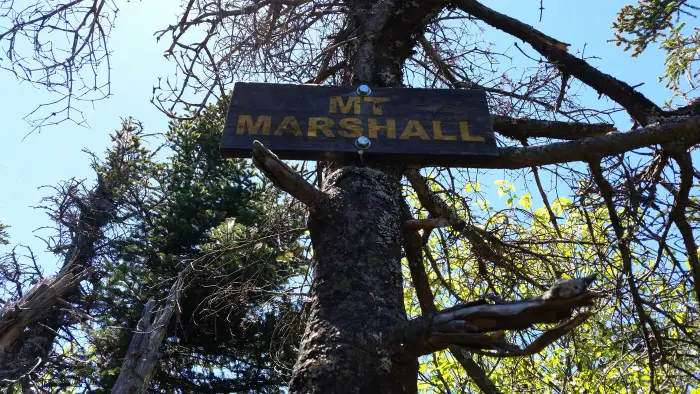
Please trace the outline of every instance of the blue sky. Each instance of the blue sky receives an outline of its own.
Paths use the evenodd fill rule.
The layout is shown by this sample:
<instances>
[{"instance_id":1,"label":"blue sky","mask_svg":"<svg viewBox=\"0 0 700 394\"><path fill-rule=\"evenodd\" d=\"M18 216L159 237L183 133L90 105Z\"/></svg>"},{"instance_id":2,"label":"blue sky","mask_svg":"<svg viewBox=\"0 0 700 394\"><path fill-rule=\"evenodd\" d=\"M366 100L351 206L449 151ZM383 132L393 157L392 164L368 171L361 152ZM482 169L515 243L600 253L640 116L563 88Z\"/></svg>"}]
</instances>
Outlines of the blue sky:
<instances>
[{"instance_id":1,"label":"blue sky","mask_svg":"<svg viewBox=\"0 0 700 394\"><path fill-rule=\"evenodd\" d=\"M0 137L0 185L4 186L0 198L0 220L8 225L12 244L30 245L39 256L41 264L49 274L55 270L57 258L49 253L41 253L45 245L35 237L34 229L52 224L44 212L33 208L51 190L38 188L43 185L52 185L72 177L93 179L88 155L80 151L86 148L100 155L109 144L108 134L119 127L121 117L133 116L143 122L148 132L165 131L167 119L149 101L156 78L171 75L175 67L162 56L166 43L157 43L152 33L175 21L180 2L169 0L151 0L143 2L120 2L121 10L109 43L112 54L112 98L81 107L90 126L86 129L67 122L25 137L31 128L22 118L40 104L57 98L27 84L19 84L11 74L0 70L0 106L4 118ZM586 46L586 53L601 58L593 63L606 72L631 84L646 83L639 90L660 104L671 95L656 78L664 73L663 57L653 48L639 58L632 58L620 48L605 41L613 37L610 27L617 11L629 1L596 0L583 3L546 0L543 18L539 23L539 0L497 0L484 2L489 6L515 17L560 40L571 44L570 51L575 52ZM485 39L496 43L501 50L511 46L517 39L503 34L494 34L489 30ZM627 117L623 115L616 118L620 129L630 126ZM592 102L598 98L592 94L587 97ZM512 66L519 67L516 60Z\"/></svg>"}]
</instances>

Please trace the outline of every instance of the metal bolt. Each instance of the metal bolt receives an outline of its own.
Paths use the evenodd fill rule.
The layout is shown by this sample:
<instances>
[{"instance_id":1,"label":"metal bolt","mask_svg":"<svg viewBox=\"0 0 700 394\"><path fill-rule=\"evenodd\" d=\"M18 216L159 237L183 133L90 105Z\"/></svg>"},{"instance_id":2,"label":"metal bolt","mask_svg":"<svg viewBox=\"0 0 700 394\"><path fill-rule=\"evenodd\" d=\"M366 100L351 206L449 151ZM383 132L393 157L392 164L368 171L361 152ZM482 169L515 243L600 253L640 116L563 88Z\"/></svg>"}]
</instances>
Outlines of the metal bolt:
<instances>
[{"instance_id":1,"label":"metal bolt","mask_svg":"<svg viewBox=\"0 0 700 394\"><path fill-rule=\"evenodd\" d=\"M356 139L354 146L359 150L364 150L368 149L371 145L371 142L369 138L365 136L361 136Z\"/></svg>"},{"instance_id":2,"label":"metal bolt","mask_svg":"<svg viewBox=\"0 0 700 394\"><path fill-rule=\"evenodd\" d=\"M370 87L367 85L363 85L365 84L361 85L357 88L357 94L361 96L367 96L371 95L372 91Z\"/></svg>"}]
</instances>

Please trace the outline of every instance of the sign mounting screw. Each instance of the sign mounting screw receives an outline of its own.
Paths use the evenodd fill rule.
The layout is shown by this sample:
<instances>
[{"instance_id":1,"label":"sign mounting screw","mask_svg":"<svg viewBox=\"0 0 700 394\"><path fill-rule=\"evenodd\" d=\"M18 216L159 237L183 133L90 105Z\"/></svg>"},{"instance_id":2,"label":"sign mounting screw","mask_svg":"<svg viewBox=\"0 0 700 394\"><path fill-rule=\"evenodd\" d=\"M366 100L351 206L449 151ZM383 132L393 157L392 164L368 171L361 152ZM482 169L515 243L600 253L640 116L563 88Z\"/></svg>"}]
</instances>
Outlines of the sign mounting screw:
<instances>
[{"instance_id":1,"label":"sign mounting screw","mask_svg":"<svg viewBox=\"0 0 700 394\"><path fill-rule=\"evenodd\" d=\"M368 149L371 145L371 142L369 138L365 136L361 136L356 139L354 144L357 149L360 150L364 150Z\"/></svg>"},{"instance_id":2,"label":"sign mounting screw","mask_svg":"<svg viewBox=\"0 0 700 394\"><path fill-rule=\"evenodd\" d=\"M363 96L367 96L371 95L372 91L370 87L367 85L363 84L358 87L356 92L357 92L358 95Z\"/></svg>"}]
</instances>

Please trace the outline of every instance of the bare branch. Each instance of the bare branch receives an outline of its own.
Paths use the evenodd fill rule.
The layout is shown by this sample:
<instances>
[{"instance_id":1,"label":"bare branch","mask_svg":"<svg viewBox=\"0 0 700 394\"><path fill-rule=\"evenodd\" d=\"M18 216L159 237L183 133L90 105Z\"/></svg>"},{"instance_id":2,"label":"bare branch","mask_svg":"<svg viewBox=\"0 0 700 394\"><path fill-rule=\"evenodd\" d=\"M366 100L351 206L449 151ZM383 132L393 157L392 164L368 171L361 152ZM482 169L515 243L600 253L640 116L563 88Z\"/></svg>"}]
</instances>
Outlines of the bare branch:
<instances>
[{"instance_id":1,"label":"bare branch","mask_svg":"<svg viewBox=\"0 0 700 394\"><path fill-rule=\"evenodd\" d=\"M643 125L651 123L653 117L662 115L662 110L642 94L633 89L630 85L600 71L593 67L584 60L576 57L566 51L566 45L545 35L530 26L510 17L495 11L474 0L458 0L454 3L464 11L492 26L527 42L537 51L551 62L565 74L572 75L593 88L601 94L605 94L626 109L633 118Z\"/></svg>"},{"instance_id":2,"label":"bare branch","mask_svg":"<svg viewBox=\"0 0 700 394\"><path fill-rule=\"evenodd\" d=\"M277 186L291 195L312 209L326 196L288 166L258 141L254 141L252 155L254 164Z\"/></svg>"},{"instance_id":3,"label":"bare branch","mask_svg":"<svg viewBox=\"0 0 700 394\"><path fill-rule=\"evenodd\" d=\"M84 127L85 121L79 108L74 107L76 102L95 102L111 96L110 52L106 44L119 9L112 0L74 0L63 3L46 0L38 0L21 8L13 1L0 1L0 25L6 26L5 30L0 30L0 47L7 57L0 59L0 68L9 71L19 80L42 86L60 98L40 105L24 118L36 129L70 120ZM26 47L34 53L30 56L24 53Z\"/></svg>"},{"instance_id":4,"label":"bare branch","mask_svg":"<svg viewBox=\"0 0 700 394\"><path fill-rule=\"evenodd\" d=\"M486 157L480 162L472 166L483 168L508 168L512 169L551 164L590 160L596 158L615 155L645 147L677 141L687 146L700 143L700 135L697 131L700 124L700 115L686 118L671 118L664 122L650 125L642 129L627 132L611 133L603 136L586 138L569 142L558 142L545 145L519 148L515 147L499 148L499 156Z\"/></svg>"},{"instance_id":5,"label":"bare branch","mask_svg":"<svg viewBox=\"0 0 700 394\"><path fill-rule=\"evenodd\" d=\"M576 140L591 137L601 136L615 130L614 125L601 123L591 124L572 122L552 121L529 119L524 118L518 119L503 116L493 115L492 120L493 126L496 132L509 138L516 140L521 140L524 138L549 138L567 140Z\"/></svg>"},{"instance_id":6,"label":"bare branch","mask_svg":"<svg viewBox=\"0 0 700 394\"><path fill-rule=\"evenodd\" d=\"M147 392L155 363L159 356L159 351L167 329L168 323L180 299L184 286L184 279L185 275L181 273L169 291L164 308L160 313L153 314L155 302L152 298L145 304L143 312L133 336L116 382L112 390L112 394L129 394L134 393L139 394Z\"/></svg>"}]
</instances>

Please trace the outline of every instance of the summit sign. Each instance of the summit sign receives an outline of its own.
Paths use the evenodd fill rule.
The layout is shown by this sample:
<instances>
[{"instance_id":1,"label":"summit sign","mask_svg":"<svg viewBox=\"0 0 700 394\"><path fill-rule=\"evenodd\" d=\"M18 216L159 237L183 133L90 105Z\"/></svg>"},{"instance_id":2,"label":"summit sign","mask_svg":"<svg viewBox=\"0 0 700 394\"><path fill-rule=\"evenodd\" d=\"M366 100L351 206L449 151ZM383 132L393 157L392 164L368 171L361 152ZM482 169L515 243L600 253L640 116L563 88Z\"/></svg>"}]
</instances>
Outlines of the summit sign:
<instances>
[{"instance_id":1,"label":"summit sign","mask_svg":"<svg viewBox=\"0 0 700 394\"><path fill-rule=\"evenodd\" d=\"M348 86L336 87L239 82L235 85L231 103L227 116L220 151L226 157L250 157L253 141L258 140L282 159L315 160L328 160L342 162L358 161L360 152L364 162L398 163L424 165L471 166L482 157L498 155L484 90L378 88L371 90Z\"/></svg>"}]
</instances>

